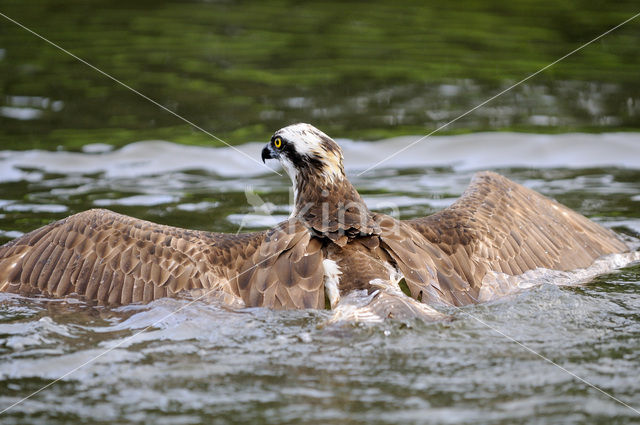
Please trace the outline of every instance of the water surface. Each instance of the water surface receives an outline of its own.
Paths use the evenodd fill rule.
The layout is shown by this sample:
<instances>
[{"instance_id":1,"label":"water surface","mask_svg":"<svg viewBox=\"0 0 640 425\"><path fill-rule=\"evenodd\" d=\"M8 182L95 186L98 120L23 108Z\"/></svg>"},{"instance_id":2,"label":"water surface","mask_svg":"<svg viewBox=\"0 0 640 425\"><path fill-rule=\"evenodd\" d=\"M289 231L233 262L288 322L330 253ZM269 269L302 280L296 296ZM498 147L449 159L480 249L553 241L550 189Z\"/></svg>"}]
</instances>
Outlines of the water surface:
<instances>
[{"instance_id":1,"label":"water surface","mask_svg":"<svg viewBox=\"0 0 640 425\"><path fill-rule=\"evenodd\" d=\"M102 1L97 4L76 0L19 0L3 0L0 11L175 112L233 144L266 139L276 129L293 122L310 122L330 134L372 140L401 135L426 133L442 125L638 13L638 1L595 2L584 0L490 0L486 1L462 0L453 3L410 1L394 4L381 0L363 2L334 0L314 4L287 0L268 1ZM192 144L221 144L0 16L0 144L15 149L62 146L77 149L86 144L101 142L122 146L136 140L158 138ZM541 132L640 130L640 26L636 19L447 127L450 132L505 130Z\"/></svg>"},{"instance_id":2,"label":"water surface","mask_svg":"<svg viewBox=\"0 0 640 425\"><path fill-rule=\"evenodd\" d=\"M257 161L263 144L276 129L297 121L310 122L340 140L345 149L347 172L372 209L405 218L426 215L447 207L462 193L476 169L492 169L545 194L631 238L640 235L640 34L634 21L445 128L451 136L428 139L360 177L358 173L639 12L636 0L609 2L539 0L388 3L384 1L307 3L292 1L155 1L3 0L0 11L230 143ZM631 423L638 415L503 336L509 336L630 405L640 410L640 268L636 265L597 278L583 286L557 287L552 280L501 301L449 311L452 321L329 325L330 311L275 312L263 309L230 311L212 303L165 299L148 305L106 309L68 300L34 300L0 293L0 410L107 350L113 350L0 416L1 424L134 423L277 423L394 424ZM170 225L233 233L267 228L289 215L290 182L230 149L201 132L0 17L0 244L54 220L95 206Z\"/></svg>"},{"instance_id":3,"label":"water surface","mask_svg":"<svg viewBox=\"0 0 640 425\"><path fill-rule=\"evenodd\" d=\"M330 311L276 312L264 309L229 310L208 302L164 299L148 304L111 309L87 306L74 300L35 300L0 293L0 406L5 407L119 343L113 350L4 414L1 423L292 423L417 423L490 424L569 422L628 423L639 419L633 412L506 338L514 339L637 409L640 405L640 381L636 378L640 357L640 266L636 265L597 278L579 287L559 287L548 281L504 300L442 312L452 316L449 321L329 324ZM140 142L117 151L105 146L88 146L85 152L5 151L0 154L0 228L3 242L50 221L92 207L103 207L162 223L215 231L245 231L264 228L289 215L289 182L227 148L187 148L168 142ZM364 152L381 159L407 140L393 139L374 143L341 139L347 158L347 172L372 208L406 218L428 214L444 208L462 193L483 158L493 158L488 166L624 234L637 237L640 233L640 135L633 133L550 136L488 133L435 139L358 178L357 173L370 164ZM261 144L247 144L238 148L257 158ZM509 137L512 149L490 141ZM161 164L171 164L164 173L156 171Z\"/></svg>"}]
</instances>

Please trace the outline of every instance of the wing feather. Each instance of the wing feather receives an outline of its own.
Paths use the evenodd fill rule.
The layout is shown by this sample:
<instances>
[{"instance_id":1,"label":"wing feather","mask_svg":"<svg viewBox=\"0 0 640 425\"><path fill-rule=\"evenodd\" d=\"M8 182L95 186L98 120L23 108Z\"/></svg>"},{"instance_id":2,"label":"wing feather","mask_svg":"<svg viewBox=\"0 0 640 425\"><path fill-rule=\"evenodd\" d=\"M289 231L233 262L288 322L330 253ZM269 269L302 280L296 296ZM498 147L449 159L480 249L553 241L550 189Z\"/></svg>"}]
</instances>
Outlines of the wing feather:
<instances>
[{"instance_id":1,"label":"wing feather","mask_svg":"<svg viewBox=\"0 0 640 425\"><path fill-rule=\"evenodd\" d=\"M477 174L461 198L450 207L431 216L412 220L404 221L393 236L389 225L382 239L393 250L397 250L395 257L400 268L415 267L414 263L423 261L412 252L417 250L430 258L422 268L434 267L438 272L437 279L426 282L441 293L441 299L456 304L465 304L477 299L485 275L491 271L517 275L539 267L560 270L571 270L589 266L598 256L628 251L628 246L611 231L552 200L492 172L485 172ZM416 242L410 234L413 229L424 237L428 246ZM409 285L412 292L424 289L425 283L415 281ZM443 256L438 256L432 249L437 249Z\"/></svg>"},{"instance_id":2,"label":"wing feather","mask_svg":"<svg viewBox=\"0 0 640 425\"><path fill-rule=\"evenodd\" d=\"M265 234L265 241L274 242L261 245L255 252L251 262L247 262L234 282L241 297L248 301L248 305L260 305L280 309L305 308L324 308L324 269L322 263L324 256L320 240L312 236L309 230L298 219L291 219L271 229Z\"/></svg>"}]
</instances>

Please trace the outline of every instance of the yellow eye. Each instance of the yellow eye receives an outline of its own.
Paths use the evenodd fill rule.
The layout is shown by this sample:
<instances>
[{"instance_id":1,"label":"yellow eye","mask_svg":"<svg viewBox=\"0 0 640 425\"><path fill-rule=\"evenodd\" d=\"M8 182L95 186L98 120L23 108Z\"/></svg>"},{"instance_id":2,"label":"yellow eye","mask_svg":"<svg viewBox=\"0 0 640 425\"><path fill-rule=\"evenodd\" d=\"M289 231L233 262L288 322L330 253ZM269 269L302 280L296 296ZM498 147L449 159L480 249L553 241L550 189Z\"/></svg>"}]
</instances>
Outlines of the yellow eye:
<instances>
[{"instance_id":1,"label":"yellow eye","mask_svg":"<svg viewBox=\"0 0 640 425\"><path fill-rule=\"evenodd\" d=\"M274 146L279 149L280 148L282 147L282 139L278 137L274 141Z\"/></svg>"}]
</instances>

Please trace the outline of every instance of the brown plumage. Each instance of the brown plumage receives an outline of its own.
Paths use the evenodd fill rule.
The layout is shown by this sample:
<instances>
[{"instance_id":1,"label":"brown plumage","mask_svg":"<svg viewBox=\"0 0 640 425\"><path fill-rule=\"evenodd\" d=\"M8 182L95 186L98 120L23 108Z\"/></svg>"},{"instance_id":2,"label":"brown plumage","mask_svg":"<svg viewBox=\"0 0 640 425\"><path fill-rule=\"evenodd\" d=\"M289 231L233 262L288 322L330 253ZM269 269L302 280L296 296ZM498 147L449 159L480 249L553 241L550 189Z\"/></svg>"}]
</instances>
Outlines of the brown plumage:
<instances>
[{"instance_id":1,"label":"brown plumage","mask_svg":"<svg viewBox=\"0 0 640 425\"><path fill-rule=\"evenodd\" d=\"M425 303L468 304L486 298L486 292L507 293L510 287L489 287L483 280L489 271L515 276L539 267L562 270L586 267L602 255L627 251L628 247L612 232L552 200L492 172L478 173L464 194L453 206L428 217L404 221L370 211L344 174L341 150L332 139L308 124L297 124L278 131L263 151L263 159L278 158L292 178L296 197L292 217L269 231L235 235L186 230L157 224L103 210L89 210L50 224L14 240L0 247L0 291L61 297L72 294L107 306L143 302L196 290L219 293L240 305L279 308L325 308L325 296L333 308L341 297L357 289L382 295L378 300L387 316L404 317L422 309L400 299L399 282L402 278L412 298Z\"/></svg>"}]
</instances>

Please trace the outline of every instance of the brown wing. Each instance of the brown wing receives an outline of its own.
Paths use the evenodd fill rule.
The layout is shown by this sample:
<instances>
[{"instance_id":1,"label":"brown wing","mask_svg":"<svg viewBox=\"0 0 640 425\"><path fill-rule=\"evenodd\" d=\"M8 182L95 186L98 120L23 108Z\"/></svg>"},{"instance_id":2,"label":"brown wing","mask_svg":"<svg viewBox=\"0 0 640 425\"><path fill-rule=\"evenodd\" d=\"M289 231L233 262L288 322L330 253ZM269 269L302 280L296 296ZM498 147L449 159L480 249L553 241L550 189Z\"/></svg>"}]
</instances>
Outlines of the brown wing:
<instances>
[{"instance_id":1,"label":"brown wing","mask_svg":"<svg viewBox=\"0 0 640 425\"><path fill-rule=\"evenodd\" d=\"M277 258L281 255L273 244L266 240L268 232L233 235L193 231L156 224L104 210L90 210L47 225L0 247L0 291L28 294L40 293L59 297L75 293L89 300L111 305L145 302L193 289L220 290L242 298L247 305L258 306L237 290L237 280L242 272L250 269L256 252L267 249Z\"/></svg>"},{"instance_id":2,"label":"brown wing","mask_svg":"<svg viewBox=\"0 0 640 425\"><path fill-rule=\"evenodd\" d=\"M439 289L461 291L469 295L463 299L454 295L456 304L465 304L476 299L486 272L493 271L516 275L540 267L558 270L569 270L590 266L597 257L607 254L628 251L629 247L612 232L554 201L492 172L483 172L476 175L471 184L460 199L447 209L428 217L403 222L422 235L432 247L420 247L428 252L436 268L437 282ZM405 228L398 238L416 238Z\"/></svg>"}]
</instances>

